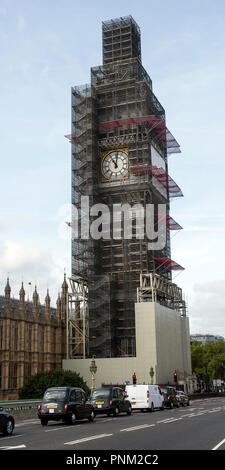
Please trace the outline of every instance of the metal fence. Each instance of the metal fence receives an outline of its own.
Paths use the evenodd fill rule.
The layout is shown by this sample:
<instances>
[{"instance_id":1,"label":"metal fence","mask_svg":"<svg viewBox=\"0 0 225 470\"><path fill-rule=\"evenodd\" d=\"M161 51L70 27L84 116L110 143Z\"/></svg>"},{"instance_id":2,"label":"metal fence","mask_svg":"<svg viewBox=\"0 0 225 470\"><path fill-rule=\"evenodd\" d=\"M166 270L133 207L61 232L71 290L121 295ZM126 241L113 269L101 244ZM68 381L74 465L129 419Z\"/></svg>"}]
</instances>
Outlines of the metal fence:
<instances>
[{"instance_id":1,"label":"metal fence","mask_svg":"<svg viewBox=\"0 0 225 470\"><path fill-rule=\"evenodd\" d=\"M24 419L28 418L37 417L37 409L38 405L41 401L41 399L39 400L30 400L8 401L4 401L0 402L0 408L2 407L4 411L8 411L10 413L16 418L24 418Z\"/></svg>"}]
</instances>

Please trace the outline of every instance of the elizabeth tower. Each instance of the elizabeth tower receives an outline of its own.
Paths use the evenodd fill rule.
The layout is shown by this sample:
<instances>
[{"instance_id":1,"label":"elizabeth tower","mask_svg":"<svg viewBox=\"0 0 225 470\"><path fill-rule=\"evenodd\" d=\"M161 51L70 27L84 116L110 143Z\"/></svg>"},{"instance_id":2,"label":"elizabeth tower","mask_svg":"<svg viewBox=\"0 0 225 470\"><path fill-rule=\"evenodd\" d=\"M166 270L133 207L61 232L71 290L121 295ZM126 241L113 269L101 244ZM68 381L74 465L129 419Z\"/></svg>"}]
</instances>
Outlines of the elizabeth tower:
<instances>
[{"instance_id":1,"label":"elizabeth tower","mask_svg":"<svg viewBox=\"0 0 225 470\"><path fill-rule=\"evenodd\" d=\"M169 215L170 205L170 198L182 196L181 190L169 176L167 164L168 154L179 152L179 146L166 126L165 112L152 90L152 81L141 62L141 43L140 28L131 16L102 22L103 56L103 65L91 68L91 84L72 87L72 129L71 133L72 153L72 203L78 211L79 223L90 213L92 207L107 207L113 217L113 208L125 205L131 210L138 205L145 210L147 204L155 206L155 224L157 228L159 216L164 216L165 226L165 244L160 250L149 249L148 236L137 237L138 217L134 221L132 229L132 237L124 237L125 225L121 223L121 232L117 233L111 217L110 233L105 230L103 222L99 229L99 239L87 235L72 237L72 275L81 277L87 281L89 310L89 355L99 357L135 356L135 317L134 308L141 273L156 273L171 281L171 270L179 266L170 259L170 230L180 228ZM158 213L157 207L163 204L165 208L163 214ZM91 215L101 216L95 212ZM85 205L88 199L88 209Z\"/></svg>"}]
</instances>

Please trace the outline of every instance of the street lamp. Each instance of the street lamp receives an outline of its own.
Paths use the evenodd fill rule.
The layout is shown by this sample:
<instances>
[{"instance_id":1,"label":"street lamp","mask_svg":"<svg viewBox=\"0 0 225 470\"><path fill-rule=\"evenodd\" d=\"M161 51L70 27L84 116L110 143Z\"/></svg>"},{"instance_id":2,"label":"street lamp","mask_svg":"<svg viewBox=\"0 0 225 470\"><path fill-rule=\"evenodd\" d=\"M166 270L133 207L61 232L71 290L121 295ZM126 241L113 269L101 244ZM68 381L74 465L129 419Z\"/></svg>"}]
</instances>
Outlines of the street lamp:
<instances>
[{"instance_id":1,"label":"street lamp","mask_svg":"<svg viewBox=\"0 0 225 470\"><path fill-rule=\"evenodd\" d=\"M95 362L95 356L92 356L92 359L90 365L90 370L92 378L91 395L91 396L93 395L93 391L95 387L95 375L97 371L97 366Z\"/></svg>"},{"instance_id":2,"label":"street lamp","mask_svg":"<svg viewBox=\"0 0 225 470\"><path fill-rule=\"evenodd\" d=\"M150 369L149 375L150 373L151 381L151 385L153 385L154 370L152 366Z\"/></svg>"}]
</instances>

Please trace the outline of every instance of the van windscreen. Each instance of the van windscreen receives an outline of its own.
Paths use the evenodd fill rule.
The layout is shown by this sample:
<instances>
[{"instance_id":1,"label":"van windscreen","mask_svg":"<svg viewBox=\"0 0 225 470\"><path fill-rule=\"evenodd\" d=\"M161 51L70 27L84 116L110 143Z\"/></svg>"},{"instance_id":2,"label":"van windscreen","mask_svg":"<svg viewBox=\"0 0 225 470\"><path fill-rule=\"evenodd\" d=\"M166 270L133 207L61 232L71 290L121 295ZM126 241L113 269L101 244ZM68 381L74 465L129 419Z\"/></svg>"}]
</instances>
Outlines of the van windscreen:
<instances>
[{"instance_id":1,"label":"van windscreen","mask_svg":"<svg viewBox=\"0 0 225 470\"><path fill-rule=\"evenodd\" d=\"M165 394L169 394L169 390L166 388L164 388L160 387L161 393Z\"/></svg>"}]
</instances>

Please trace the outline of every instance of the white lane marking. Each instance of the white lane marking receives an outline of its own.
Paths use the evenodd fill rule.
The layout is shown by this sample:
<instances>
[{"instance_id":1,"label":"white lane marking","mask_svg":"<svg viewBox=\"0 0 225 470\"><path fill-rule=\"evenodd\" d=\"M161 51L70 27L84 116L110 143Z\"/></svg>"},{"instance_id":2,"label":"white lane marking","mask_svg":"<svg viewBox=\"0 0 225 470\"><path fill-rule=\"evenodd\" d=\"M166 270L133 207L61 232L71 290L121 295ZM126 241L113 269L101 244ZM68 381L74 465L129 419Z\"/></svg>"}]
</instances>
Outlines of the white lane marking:
<instances>
[{"instance_id":1,"label":"white lane marking","mask_svg":"<svg viewBox=\"0 0 225 470\"><path fill-rule=\"evenodd\" d=\"M182 419L188 417L188 415L181 415L180 418Z\"/></svg>"},{"instance_id":2,"label":"white lane marking","mask_svg":"<svg viewBox=\"0 0 225 470\"><path fill-rule=\"evenodd\" d=\"M105 437L109 437L113 435L114 434L102 434L100 435L96 435L81 439L77 440L71 441L64 443L64 445L72 445L85 442L92 440L103 438Z\"/></svg>"},{"instance_id":3,"label":"white lane marking","mask_svg":"<svg viewBox=\"0 0 225 470\"><path fill-rule=\"evenodd\" d=\"M173 417L169 418L163 420L157 421L157 423L161 423L170 422L171 420L175 420L174 419Z\"/></svg>"},{"instance_id":4,"label":"white lane marking","mask_svg":"<svg viewBox=\"0 0 225 470\"><path fill-rule=\"evenodd\" d=\"M215 446L212 450L217 450L219 447L225 443L225 439L222 440L222 441Z\"/></svg>"},{"instance_id":5,"label":"white lane marking","mask_svg":"<svg viewBox=\"0 0 225 470\"><path fill-rule=\"evenodd\" d=\"M192 407L188 406L190 407L187 406L186 408L182 407L183 408L182 411L185 412L185 411L188 412L192 412L196 410L205 409L205 408L196 407Z\"/></svg>"},{"instance_id":6,"label":"white lane marking","mask_svg":"<svg viewBox=\"0 0 225 470\"><path fill-rule=\"evenodd\" d=\"M103 422L114 421L114 418L108 418L110 419L103 420Z\"/></svg>"},{"instance_id":7,"label":"white lane marking","mask_svg":"<svg viewBox=\"0 0 225 470\"><path fill-rule=\"evenodd\" d=\"M213 410L208 410L208 413L214 413L219 411L221 410L215 409L211 409Z\"/></svg>"},{"instance_id":8,"label":"white lane marking","mask_svg":"<svg viewBox=\"0 0 225 470\"><path fill-rule=\"evenodd\" d=\"M218 411L222 410L222 407L216 407L211 409L214 411Z\"/></svg>"},{"instance_id":9,"label":"white lane marking","mask_svg":"<svg viewBox=\"0 0 225 470\"><path fill-rule=\"evenodd\" d=\"M66 429L74 428L74 427L72 424L71 426L67 426L63 427L54 428L46 430L45 431L46 433L49 432L61 430ZM75 426L76 428L80 426L81 425L77 425Z\"/></svg>"},{"instance_id":10,"label":"white lane marking","mask_svg":"<svg viewBox=\"0 0 225 470\"><path fill-rule=\"evenodd\" d=\"M0 447L0 449L5 450L12 450L20 448L24 448L27 446L23 444L23 445L14 446L10 446Z\"/></svg>"},{"instance_id":11,"label":"white lane marking","mask_svg":"<svg viewBox=\"0 0 225 470\"><path fill-rule=\"evenodd\" d=\"M102 423L103 422L114 421L114 418L105 419L103 418L99 418L101 419L97 418L99 419L95 420L95 423L98 424Z\"/></svg>"},{"instance_id":12,"label":"white lane marking","mask_svg":"<svg viewBox=\"0 0 225 470\"><path fill-rule=\"evenodd\" d=\"M180 418L174 418L168 421L164 421L163 424L167 424L180 420L182 420L181 416Z\"/></svg>"},{"instance_id":13,"label":"white lane marking","mask_svg":"<svg viewBox=\"0 0 225 470\"><path fill-rule=\"evenodd\" d=\"M15 425L16 429L17 428L31 424L40 424L40 421L38 420L36 421L32 421L20 423Z\"/></svg>"},{"instance_id":14,"label":"white lane marking","mask_svg":"<svg viewBox=\"0 0 225 470\"><path fill-rule=\"evenodd\" d=\"M144 429L150 427L154 427L155 425L156 424L147 425L149 424L146 424L142 425L133 427L127 428L120 430L120 432L128 432L138 430Z\"/></svg>"},{"instance_id":15,"label":"white lane marking","mask_svg":"<svg viewBox=\"0 0 225 470\"><path fill-rule=\"evenodd\" d=\"M20 434L17 435L9 436L1 438L0 439L0 444L1 442L2 441L6 439L10 439L11 441L11 439L19 437L24 436L24 434L18 435Z\"/></svg>"}]
</instances>

